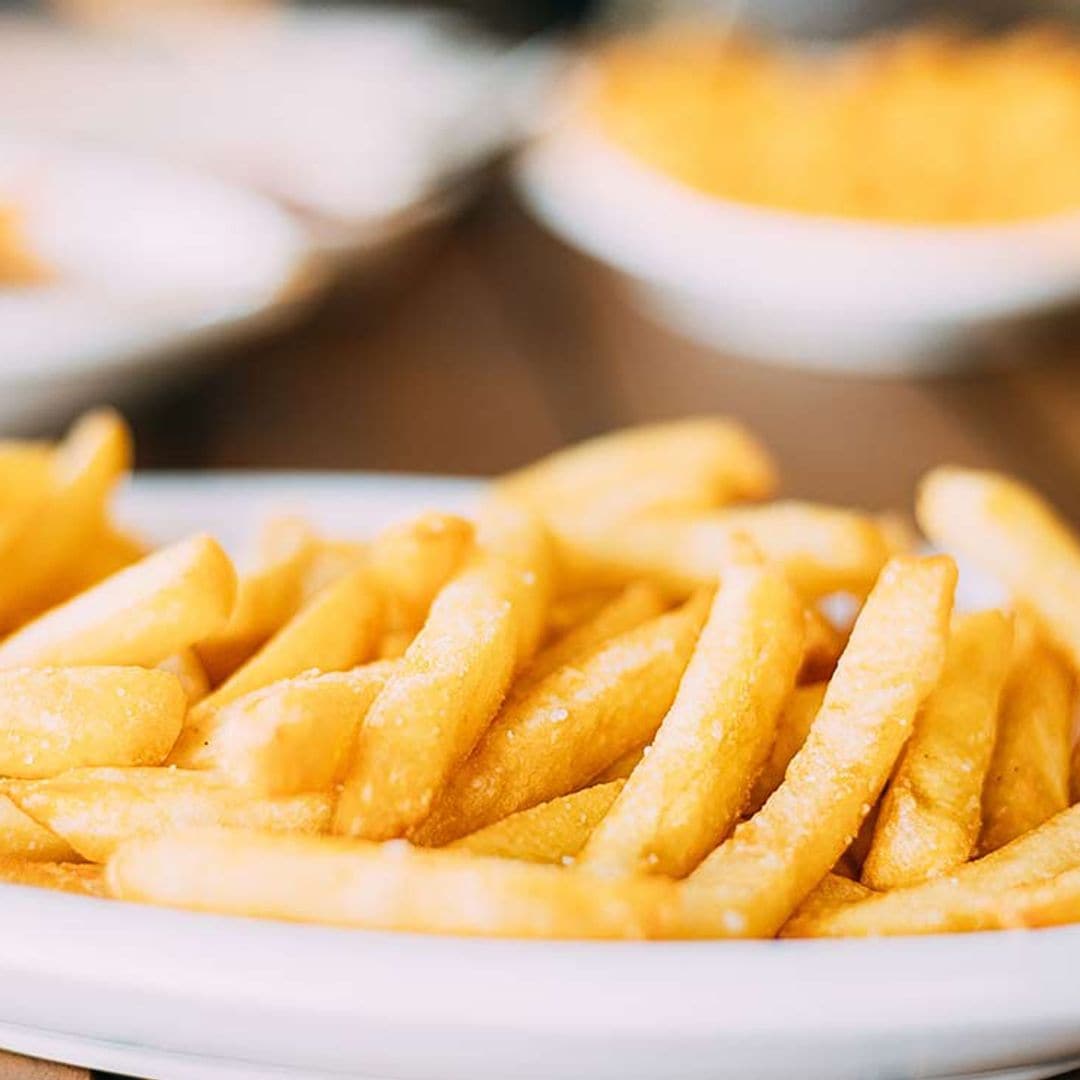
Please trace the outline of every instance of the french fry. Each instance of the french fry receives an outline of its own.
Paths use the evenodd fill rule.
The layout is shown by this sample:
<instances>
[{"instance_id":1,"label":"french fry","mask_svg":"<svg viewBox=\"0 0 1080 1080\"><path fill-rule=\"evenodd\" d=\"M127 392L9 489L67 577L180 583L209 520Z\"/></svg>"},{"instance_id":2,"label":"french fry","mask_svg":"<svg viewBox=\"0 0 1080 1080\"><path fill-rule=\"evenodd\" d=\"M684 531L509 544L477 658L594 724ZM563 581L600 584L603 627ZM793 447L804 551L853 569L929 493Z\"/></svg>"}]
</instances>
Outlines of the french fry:
<instances>
[{"instance_id":1,"label":"french fry","mask_svg":"<svg viewBox=\"0 0 1080 1080\"><path fill-rule=\"evenodd\" d=\"M0 794L0 856L24 861L67 862L79 860L79 856L70 845L23 812L6 796Z\"/></svg>"},{"instance_id":2,"label":"french fry","mask_svg":"<svg viewBox=\"0 0 1080 1080\"><path fill-rule=\"evenodd\" d=\"M873 890L857 881L834 872L827 875L811 892L781 930L780 937L803 937L805 928L812 928L821 918L830 916L842 907L868 899L876 895Z\"/></svg>"},{"instance_id":3,"label":"french fry","mask_svg":"<svg viewBox=\"0 0 1080 1080\"><path fill-rule=\"evenodd\" d=\"M825 906L812 913L804 912L784 930L787 936L859 936L951 932L986 928L986 913L1002 902L1002 891L1044 883L1080 866L1080 804L1062 812L1029 833L977 861L961 865L943 877L870 897L856 903Z\"/></svg>"},{"instance_id":4,"label":"french fry","mask_svg":"<svg viewBox=\"0 0 1080 1080\"><path fill-rule=\"evenodd\" d=\"M356 733L376 695L381 691L395 665L389 662L377 662L346 672L303 675L280 681L241 697L216 712L203 730L203 741L192 746L179 764L189 768L209 770L262 796L281 796L327 790L341 778Z\"/></svg>"},{"instance_id":5,"label":"french fry","mask_svg":"<svg viewBox=\"0 0 1080 1080\"><path fill-rule=\"evenodd\" d=\"M511 702L498 716L468 759L455 771L428 818L412 832L414 842L437 847L517 812L580 789L621 755L651 739L673 699L708 611L709 595L703 593L678 610L659 617L608 642L580 664L571 665L553 673L525 697Z\"/></svg>"},{"instance_id":6,"label":"french fry","mask_svg":"<svg viewBox=\"0 0 1080 1080\"><path fill-rule=\"evenodd\" d=\"M448 846L475 854L535 862L566 864L573 861L583 848L591 833L610 808L623 786L622 780L598 784L511 815L504 819L459 839Z\"/></svg>"},{"instance_id":7,"label":"french fry","mask_svg":"<svg viewBox=\"0 0 1080 1080\"><path fill-rule=\"evenodd\" d=\"M266 542L263 561L255 570L239 578L235 603L228 622L222 629L199 642L196 647L197 655L213 684L219 684L230 676L295 615L301 604L304 575L313 555L315 539L306 523L292 518L276 523Z\"/></svg>"},{"instance_id":8,"label":"french fry","mask_svg":"<svg viewBox=\"0 0 1080 1080\"><path fill-rule=\"evenodd\" d=\"M64 598L64 577L83 556L101 521L109 494L131 463L130 435L124 422L112 410L99 410L80 419L50 457L47 494L2 548L3 578L0 584L0 628L12 629Z\"/></svg>"},{"instance_id":9,"label":"french fry","mask_svg":"<svg viewBox=\"0 0 1080 1080\"><path fill-rule=\"evenodd\" d=\"M917 517L927 535L945 549L955 551L999 580L1014 596L1032 608L1053 642L1069 656L1074 669L1080 670L1080 540L1038 494L1016 480L994 472L945 467L932 470L923 480L918 493Z\"/></svg>"},{"instance_id":10,"label":"french fry","mask_svg":"<svg viewBox=\"0 0 1080 1080\"><path fill-rule=\"evenodd\" d=\"M804 653L799 675L799 683L811 683L826 680L831 676L846 644L846 635L837 629L814 605L804 608Z\"/></svg>"},{"instance_id":11,"label":"french fry","mask_svg":"<svg viewBox=\"0 0 1080 1080\"><path fill-rule=\"evenodd\" d=\"M627 751L599 773L591 781L596 784L601 784L616 780L626 780L647 754L649 746L641 746Z\"/></svg>"},{"instance_id":12,"label":"french fry","mask_svg":"<svg viewBox=\"0 0 1080 1080\"><path fill-rule=\"evenodd\" d=\"M274 799L257 797L209 773L167 768L91 768L74 770L51 779L0 781L0 789L25 813L70 844L79 855L92 862L104 863L118 845L129 838L154 835L182 826L217 825L273 831L323 833L329 824L331 808L329 796L321 792Z\"/></svg>"},{"instance_id":13,"label":"french fry","mask_svg":"<svg viewBox=\"0 0 1080 1080\"><path fill-rule=\"evenodd\" d=\"M107 898L102 866L84 863L32 861L4 856L0 856L0 883L46 888L101 898Z\"/></svg>"},{"instance_id":14,"label":"french fry","mask_svg":"<svg viewBox=\"0 0 1080 1080\"><path fill-rule=\"evenodd\" d=\"M65 570L56 572L55 587L50 591L56 603L66 601L146 557L149 553L149 548L135 536L120 530L104 519L97 526L77 558Z\"/></svg>"},{"instance_id":15,"label":"french fry","mask_svg":"<svg viewBox=\"0 0 1080 1080\"><path fill-rule=\"evenodd\" d=\"M481 531L479 551L467 566L441 590L432 605L426 622L371 708L358 736L335 814L334 831L371 839L387 839L399 836L425 818L448 778L472 750L498 711L517 665L528 656L540 633L550 572L547 539L535 521L518 514L504 515L499 511Z\"/></svg>"},{"instance_id":16,"label":"french fry","mask_svg":"<svg viewBox=\"0 0 1080 1080\"><path fill-rule=\"evenodd\" d=\"M303 579L301 604L305 604L329 585L340 578L368 563L369 544L365 541L318 538L315 543L315 547Z\"/></svg>"},{"instance_id":17,"label":"french fry","mask_svg":"<svg viewBox=\"0 0 1080 1080\"><path fill-rule=\"evenodd\" d=\"M1080 802L1080 742L1077 742L1073 748L1070 760L1070 803L1075 803Z\"/></svg>"},{"instance_id":18,"label":"french fry","mask_svg":"<svg viewBox=\"0 0 1080 1080\"><path fill-rule=\"evenodd\" d=\"M612 638L636 627L661 614L665 608L663 597L655 587L646 583L635 583L620 592L593 615L541 650L528 665L514 685L511 692L514 697L522 696L553 672L569 663L580 662L601 645Z\"/></svg>"},{"instance_id":19,"label":"french fry","mask_svg":"<svg viewBox=\"0 0 1080 1080\"><path fill-rule=\"evenodd\" d=\"M916 712L937 682L943 664L956 575L955 565L945 556L926 558L898 557L891 560L865 603L808 737L789 765L785 779L757 814L744 824L691 874L684 895L688 928L700 917L703 933L753 937L774 935L845 851L881 791L911 731Z\"/></svg>"},{"instance_id":20,"label":"french fry","mask_svg":"<svg viewBox=\"0 0 1080 1080\"><path fill-rule=\"evenodd\" d=\"M572 592L553 598L548 613L546 641L551 642L591 619L618 595L621 590L610 588L591 588Z\"/></svg>"},{"instance_id":21,"label":"french fry","mask_svg":"<svg viewBox=\"0 0 1080 1080\"><path fill-rule=\"evenodd\" d=\"M994 750L999 703L1008 667L1012 633L1008 618L996 610L959 617L952 629L940 682L925 703L882 800L870 848L862 868L862 883L880 891L917 883L942 874L967 861L977 845L982 818L980 800Z\"/></svg>"},{"instance_id":22,"label":"french fry","mask_svg":"<svg viewBox=\"0 0 1080 1080\"><path fill-rule=\"evenodd\" d=\"M753 785L747 807L749 814L756 813L783 781L790 762L804 743L824 700L828 683L818 682L796 688L782 708L777 722L776 735L765 762Z\"/></svg>"},{"instance_id":23,"label":"french fry","mask_svg":"<svg viewBox=\"0 0 1080 1080\"><path fill-rule=\"evenodd\" d=\"M361 567L330 584L287 623L246 663L225 682L191 709L187 721L170 759L172 764L186 765L203 742L216 714L221 708L258 689L312 670L325 671L346 670L370 658L376 646L381 625L381 603L366 568Z\"/></svg>"},{"instance_id":24,"label":"french fry","mask_svg":"<svg viewBox=\"0 0 1080 1080\"><path fill-rule=\"evenodd\" d=\"M728 567L675 698L642 762L633 772L613 807L591 836L580 859L584 868L607 874L646 872L677 878L685 876L727 835L745 804L753 782L771 747L781 706L793 688L803 653L803 607L779 571L750 562Z\"/></svg>"},{"instance_id":25,"label":"french fry","mask_svg":"<svg viewBox=\"0 0 1080 1080\"><path fill-rule=\"evenodd\" d=\"M194 649L183 649L157 664L158 669L174 675L178 678L186 696L189 706L196 704L204 698L210 691L209 679Z\"/></svg>"},{"instance_id":26,"label":"french fry","mask_svg":"<svg viewBox=\"0 0 1080 1080\"><path fill-rule=\"evenodd\" d=\"M0 537L5 538L26 520L26 515L43 503L49 494L51 479L50 473L53 457L53 448L48 442L25 440L0 440Z\"/></svg>"},{"instance_id":27,"label":"french fry","mask_svg":"<svg viewBox=\"0 0 1080 1080\"><path fill-rule=\"evenodd\" d=\"M770 496L776 485L775 467L767 453L741 425L721 418L701 417L638 427L595 438L555 454L498 481L499 494L530 506L539 513L587 511L591 517L612 521L659 509L703 509L743 499L755 499Z\"/></svg>"},{"instance_id":28,"label":"french fry","mask_svg":"<svg viewBox=\"0 0 1080 1080\"><path fill-rule=\"evenodd\" d=\"M235 592L235 570L218 543L207 536L197 536L161 550L34 620L0 643L0 668L37 666L120 665L153 666L218 629L228 618Z\"/></svg>"},{"instance_id":29,"label":"french fry","mask_svg":"<svg viewBox=\"0 0 1080 1080\"><path fill-rule=\"evenodd\" d=\"M129 667L83 667L69 668L19 669L0 672L0 775L28 779L45 778L77 767L107 765L117 766L161 764L180 731L187 700L177 678L165 672Z\"/></svg>"},{"instance_id":30,"label":"french fry","mask_svg":"<svg viewBox=\"0 0 1080 1080\"><path fill-rule=\"evenodd\" d=\"M379 929L462 935L537 938L646 938L662 932L664 906L676 886L658 879L606 881L551 866L453 851L411 848L405 841L377 844L336 837L289 837L237 831L203 829L132 841L117 850L105 871L109 892L119 898L209 911Z\"/></svg>"},{"instance_id":31,"label":"french fry","mask_svg":"<svg viewBox=\"0 0 1080 1080\"><path fill-rule=\"evenodd\" d=\"M404 656L415 637L415 633L407 630L396 630L385 633L380 640L376 652L376 660L391 660L398 659Z\"/></svg>"},{"instance_id":32,"label":"french fry","mask_svg":"<svg viewBox=\"0 0 1080 1080\"><path fill-rule=\"evenodd\" d=\"M978 847L986 855L1044 822L1069 804L1070 747L1075 684L1064 658L1045 645L1036 633L1019 633L1013 663L1002 696L997 735L982 794L982 828Z\"/></svg>"}]
</instances>

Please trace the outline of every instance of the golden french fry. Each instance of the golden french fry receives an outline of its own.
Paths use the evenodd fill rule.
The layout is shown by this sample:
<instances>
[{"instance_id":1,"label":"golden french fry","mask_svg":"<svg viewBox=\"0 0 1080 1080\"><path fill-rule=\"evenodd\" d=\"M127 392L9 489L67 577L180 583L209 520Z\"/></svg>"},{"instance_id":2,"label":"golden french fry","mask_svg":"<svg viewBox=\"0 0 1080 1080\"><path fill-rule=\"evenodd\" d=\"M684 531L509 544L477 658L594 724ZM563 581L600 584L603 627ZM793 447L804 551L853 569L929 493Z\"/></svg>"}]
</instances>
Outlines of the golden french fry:
<instances>
[{"instance_id":1,"label":"golden french fry","mask_svg":"<svg viewBox=\"0 0 1080 1080\"><path fill-rule=\"evenodd\" d=\"M188 768L209 770L252 792L268 796L283 796L314 791L327 791L341 778L355 735L374 699L396 666L389 662L377 662L350 671L303 675L283 680L247 694L215 712L202 732L202 739L175 763Z\"/></svg>"},{"instance_id":2,"label":"golden french fry","mask_svg":"<svg viewBox=\"0 0 1080 1080\"><path fill-rule=\"evenodd\" d=\"M676 886L658 879L607 881L551 866L453 851L413 848L403 841L378 844L337 837L287 837L225 829L201 829L130 841L110 858L105 877L110 892L118 898L225 913L413 932L533 938L641 938L655 936L662 930L663 911Z\"/></svg>"},{"instance_id":3,"label":"golden french fry","mask_svg":"<svg viewBox=\"0 0 1080 1080\"><path fill-rule=\"evenodd\" d=\"M0 538L9 537L9 530L22 524L27 513L37 508L49 496L51 481L50 471L53 459L53 447L47 442L40 441L0 439Z\"/></svg>"},{"instance_id":4,"label":"golden french fry","mask_svg":"<svg viewBox=\"0 0 1080 1080\"><path fill-rule=\"evenodd\" d=\"M158 669L174 675L178 678L186 696L189 706L196 704L204 698L210 691L209 679L194 649L188 648L172 655L157 665Z\"/></svg>"},{"instance_id":5,"label":"golden french fry","mask_svg":"<svg viewBox=\"0 0 1080 1080\"><path fill-rule=\"evenodd\" d=\"M0 671L0 775L28 779L44 778L82 766L158 765L165 759L179 732L186 707L186 698L177 678L165 672L131 667L34 668Z\"/></svg>"},{"instance_id":6,"label":"golden french fry","mask_svg":"<svg viewBox=\"0 0 1080 1080\"><path fill-rule=\"evenodd\" d=\"M982 817L980 799L994 749L999 702L1008 667L1012 633L1010 622L1000 611L986 611L959 618L952 629L940 682L924 704L881 803L871 844L862 869L862 883L878 891L914 884L941 875L969 859L977 844Z\"/></svg>"},{"instance_id":7,"label":"golden french fry","mask_svg":"<svg viewBox=\"0 0 1080 1080\"><path fill-rule=\"evenodd\" d=\"M933 470L922 480L917 501L917 517L926 534L943 548L957 552L1001 581L1013 594L1034 610L1048 635L1070 657L1073 667L1080 670L1080 540L1038 494L1012 478L992 472L945 467Z\"/></svg>"},{"instance_id":8,"label":"golden french fry","mask_svg":"<svg viewBox=\"0 0 1080 1080\"><path fill-rule=\"evenodd\" d=\"M334 819L337 832L378 839L397 837L423 819L452 772L468 755L498 710L523 651L538 636L549 569L546 537L533 520L516 515L493 522L489 532L481 534L481 549L464 569L444 587L432 604L428 619L372 707L358 735Z\"/></svg>"},{"instance_id":9,"label":"golden french fry","mask_svg":"<svg viewBox=\"0 0 1080 1080\"><path fill-rule=\"evenodd\" d=\"M1070 763L1070 803L1080 802L1080 741L1073 748Z\"/></svg>"},{"instance_id":10,"label":"golden french fry","mask_svg":"<svg viewBox=\"0 0 1080 1080\"><path fill-rule=\"evenodd\" d=\"M0 855L0 883L47 888L84 895L104 898L108 896L104 881L103 868L94 864L82 863L28 860Z\"/></svg>"},{"instance_id":11,"label":"golden french fry","mask_svg":"<svg viewBox=\"0 0 1080 1080\"><path fill-rule=\"evenodd\" d=\"M579 789L622 754L650 740L673 699L708 611L709 597L704 593L681 609L659 617L608 642L580 664L571 665L553 673L525 697L511 702L497 717L471 755L452 776L428 818L412 832L416 843L440 846L519 811Z\"/></svg>"},{"instance_id":12,"label":"golden french fry","mask_svg":"<svg viewBox=\"0 0 1080 1080\"><path fill-rule=\"evenodd\" d=\"M444 513L431 512L389 527L372 539L367 560L374 578L382 590L387 609L386 622L389 630L416 632L422 626L432 602L437 593L458 570L473 544L474 525L460 517Z\"/></svg>"},{"instance_id":13,"label":"golden french fry","mask_svg":"<svg viewBox=\"0 0 1080 1080\"><path fill-rule=\"evenodd\" d=\"M978 846L985 855L1029 831L1069 805L1070 750L1075 683L1064 659L1041 641L1038 634L1019 632L1013 663L1003 692L993 752L982 793L982 828Z\"/></svg>"},{"instance_id":14,"label":"golden french fry","mask_svg":"<svg viewBox=\"0 0 1080 1080\"><path fill-rule=\"evenodd\" d=\"M319 538L315 542L315 547L303 579L302 594L302 603L306 603L336 580L368 563L369 544L363 541Z\"/></svg>"},{"instance_id":15,"label":"golden french fry","mask_svg":"<svg viewBox=\"0 0 1080 1080\"><path fill-rule=\"evenodd\" d=\"M196 647L197 655L213 684L221 683L230 676L295 615L301 604L304 576L314 552L314 538L307 524L297 519L284 519L276 524L268 542L264 544L264 560L254 571L239 578L235 603L228 622L222 629L199 642Z\"/></svg>"},{"instance_id":16,"label":"golden french fry","mask_svg":"<svg viewBox=\"0 0 1080 1080\"><path fill-rule=\"evenodd\" d=\"M235 570L218 543L207 536L197 536L157 552L33 621L0 643L0 668L116 664L152 667L220 627L228 618L235 592Z\"/></svg>"},{"instance_id":17,"label":"golden french fry","mask_svg":"<svg viewBox=\"0 0 1080 1080\"><path fill-rule=\"evenodd\" d=\"M479 855L494 856L534 862L568 864L579 854L594 829L610 808L623 786L623 781L618 780L607 783L598 784L516 813L456 841L447 847Z\"/></svg>"},{"instance_id":18,"label":"golden french fry","mask_svg":"<svg viewBox=\"0 0 1080 1080\"><path fill-rule=\"evenodd\" d=\"M0 555L5 570L0 585L0 627L11 629L64 598L64 579L72 567L81 560L100 526L109 494L130 465L131 451L130 433L121 418L110 410L102 410L82 416L50 457L47 495L9 538Z\"/></svg>"},{"instance_id":19,"label":"golden french fry","mask_svg":"<svg viewBox=\"0 0 1080 1080\"><path fill-rule=\"evenodd\" d=\"M545 640L549 643L562 636L594 617L622 591L617 588L596 588L575 591L552 599L549 609Z\"/></svg>"},{"instance_id":20,"label":"golden french fry","mask_svg":"<svg viewBox=\"0 0 1080 1080\"><path fill-rule=\"evenodd\" d=\"M645 756L609 812L590 838L581 857L582 866L606 874L645 872L676 878L685 876L727 835L747 800L751 786L773 743L779 710L793 688L803 653L803 607L779 570L749 563L725 568L723 581L672 704Z\"/></svg>"},{"instance_id":21,"label":"golden french fry","mask_svg":"<svg viewBox=\"0 0 1080 1080\"><path fill-rule=\"evenodd\" d=\"M331 809L329 796L321 792L274 799L257 797L210 773L168 768L78 768L51 779L0 781L0 788L22 811L70 844L78 854L92 862L104 862L118 845L131 837L153 835L182 826L217 825L275 831L318 833L328 828Z\"/></svg>"},{"instance_id":22,"label":"golden french fry","mask_svg":"<svg viewBox=\"0 0 1080 1080\"><path fill-rule=\"evenodd\" d=\"M982 929L1005 929L1047 927L1080 922L1080 868L1058 875L1046 882L1017 888L992 901L992 919Z\"/></svg>"},{"instance_id":23,"label":"golden french fry","mask_svg":"<svg viewBox=\"0 0 1080 1080\"><path fill-rule=\"evenodd\" d=\"M987 928L980 921L1002 901L1002 891L1038 884L1080 867L1080 804L1062 812L1035 829L983 858L960 866L941 878L871 897L855 903L824 907L812 915L804 913L784 930L790 936L857 936L946 932Z\"/></svg>"},{"instance_id":24,"label":"golden french fry","mask_svg":"<svg viewBox=\"0 0 1080 1080\"><path fill-rule=\"evenodd\" d=\"M192 708L170 760L174 764L185 764L202 743L217 711L232 702L264 686L314 670L323 671L346 670L370 658L376 646L381 625L381 603L365 568L360 568L333 582L287 623L245 664L224 683Z\"/></svg>"},{"instance_id":25,"label":"golden french fry","mask_svg":"<svg viewBox=\"0 0 1080 1080\"><path fill-rule=\"evenodd\" d=\"M804 742L824 700L828 683L818 682L796 688L782 708L777 722L776 735L765 762L754 783L746 810L751 814L756 813L783 781L789 764Z\"/></svg>"},{"instance_id":26,"label":"golden french fry","mask_svg":"<svg viewBox=\"0 0 1080 1080\"><path fill-rule=\"evenodd\" d=\"M150 553L148 546L134 536L120 530L107 521L102 521L88 540L78 557L63 570L57 572L52 593L55 603L63 602L94 586L144 558Z\"/></svg>"},{"instance_id":27,"label":"golden french fry","mask_svg":"<svg viewBox=\"0 0 1080 1080\"><path fill-rule=\"evenodd\" d=\"M751 936L773 936L845 851L881 791L911 731L916 712L937 682L943 663L957 570L951 559L941 556L926 558L898 557L891 560L865 603L806 741L790 763L784 780L758 813L734 832L688 879L684 916L691 926L700 917L702 933Z\"/></svg>"},{"instance_id":28,"label":"golden french fry","mask_svg":"<svg viewBox=\"0 0 1080 1080\"><path fill-rule=\"evenodd\" d=\"M553 672L570 663L580 662L601 645L612 638L636 627L661 614L665 608L662 594L653 586L646 583L635 583L620 592L593 615L541 650L528 665L510 691L514 697L522 696Z\"/></svg>"},{"instance_id":29,"label":"golden french fry","mask_svg":"<svg viewBox=\"0 0 1080 1080\"><path fill-rule=\"evenodd\" d=\"M378 644L375 655L377 660L395 660L404 656L415 637L415 632L406 630L388 631L383 635Z\"/></svg>"},{"instance_id":30,"label":"golden french fry","mask_svg":"<svg viewBox=\"0 0 1080 1080\"><path fill-rule=\"evenodd\" d=\"M541 514L582 511L609 521L659 509L703 509L742 499L766 498L776 486L775 468L766 451L741 425L721 418L702 417L635 427L595 438L562 451L498 481L499 494L530 506Z\"/></svg>"},{"instance_id":31,"label":"golden french fry","mask_svg":"<svg viewBox=\"0 0 1080 1080\"><path fill-rule=\"evenodd\" d=\"M811 605L804 609L804 653L798 679L802 683L811 683L826 680L831 676L846 644L846 635L834 626L816 607Z\"/></svg>"},{"instance_id":32,"label":"golden french fry","mask_svg":"<svg viewBox=\"0 0 1080 1080\"><path fill-rule=\"evenodd\" d=\"M618 758L594 777L591 781L596 784L601 784L616 780L626 780L648 753L649 746L642 746L629 750Z\"/></svg>"},{"instance_id":33,"label":"golden french fry","mask_svg":"<svg viewBox=\"0 0 1080 1080\"><path fill-rule=\"evenodd\" d=\"M22 861L65 862L78 860L79 856L69 844L23 812L6 796L0 794L0 856L18 859Z\"/></svg>"},{"instance_id":34,"label":"golden french fry","mask_svg":"<svg viewBox=\"0 0 1080 1080\"><path fill-rule=\"evenodd\" d=\"M821 918L830 916L842 907L868 899L876 895L872 889L844 875L833 872L825 877L811 892L781 930L780 937L804 937L804 929L815 925Z\"/></svg>"}]
</instances>

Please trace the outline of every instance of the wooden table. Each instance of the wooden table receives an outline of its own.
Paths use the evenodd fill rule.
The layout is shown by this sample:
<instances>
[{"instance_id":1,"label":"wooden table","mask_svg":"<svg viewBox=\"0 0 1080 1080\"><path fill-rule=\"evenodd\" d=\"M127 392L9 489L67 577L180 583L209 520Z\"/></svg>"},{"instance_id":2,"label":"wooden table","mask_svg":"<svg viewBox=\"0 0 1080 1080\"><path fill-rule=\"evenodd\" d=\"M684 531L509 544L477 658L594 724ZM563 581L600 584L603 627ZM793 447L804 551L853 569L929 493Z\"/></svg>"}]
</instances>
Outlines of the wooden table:
<instances>
[{"instance_id":1,"label":"wooden table","mask_svg":"<svg viewBox=\"0 0 1080 1080\"><path fill-rule=\"evenodd\" d=\"M1041 486L1074 521L1080 521L1080 318L1068 317L1027 335L1000 335L986 348L992 367L941 378L866 379L788 370L722 357L678 339L637 312L614 276L539 231L498 185L464 219L426 242L389 284L347 287L296 328L276 340L247 347L189 390L135 412L141 462L144 466L369 469L488 474L518 465L565 443L619 425L704 411L740 416L766 439L781 459L788 494L882 507L908 507L915 479L932 463L947 461L1004 467Z\"/></svg>"}]
</instances>

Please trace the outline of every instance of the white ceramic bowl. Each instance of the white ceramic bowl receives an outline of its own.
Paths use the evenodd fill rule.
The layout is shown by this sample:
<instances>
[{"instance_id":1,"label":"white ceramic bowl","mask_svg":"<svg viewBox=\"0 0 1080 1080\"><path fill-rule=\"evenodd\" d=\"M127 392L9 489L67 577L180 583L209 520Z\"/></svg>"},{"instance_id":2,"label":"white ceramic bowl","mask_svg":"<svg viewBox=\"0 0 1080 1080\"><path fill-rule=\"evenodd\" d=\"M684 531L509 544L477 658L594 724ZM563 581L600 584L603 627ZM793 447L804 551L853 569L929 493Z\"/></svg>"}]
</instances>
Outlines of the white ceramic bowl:
<instances>
[{"instance_id":1,"label":"white ceramic bowl","mask_svg":"<svg viewBox=\"0 0 1080 1080\"><path fill-rule=\"evenodd\" d=\"M760 360L873 374L935 369L961 361L974 335L1002 321L1048 309L1080 296L1080 212L1017 225L948 227L878 224L760 209L704 195L640 163L586 126L564 125L543 137L520 158L517 173L520 191L534 214L564 240L626 275L642 305L679 331L726 351Z\"/></svg>"},{"instance_id":2,"label":"white ceramic bowl","mask_svg":"<svg viewBox=\"0 0 1080 1080\"><path fill-rule=\"evenodd\" d=\"M887 940L663 943L513 942L377 933L158 909L3 885L0 894L0 1046L158 1080L562 1080L902 1080L988 1076L1020 1080L1052 1075L1080 1056L1080 996L1076 992L1080 928ZM284 511L305 512L326 529L361 535L393 519L427 508L467 509L477 485L418 477L245 475L140 478L122 500L121 518L162 541L207 527L239 547L263 514Z\"/></svg>"}]
</instances>

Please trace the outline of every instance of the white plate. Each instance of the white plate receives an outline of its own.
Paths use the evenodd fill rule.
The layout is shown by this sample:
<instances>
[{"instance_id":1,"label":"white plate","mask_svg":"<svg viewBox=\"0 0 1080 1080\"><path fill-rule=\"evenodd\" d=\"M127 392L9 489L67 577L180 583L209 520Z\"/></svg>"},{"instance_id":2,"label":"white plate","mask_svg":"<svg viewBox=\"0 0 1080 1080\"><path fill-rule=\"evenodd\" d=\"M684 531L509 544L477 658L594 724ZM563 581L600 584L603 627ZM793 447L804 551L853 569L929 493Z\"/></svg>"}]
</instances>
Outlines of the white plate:
<instances>
[{"instance_id":1,"label":"white plate","mask_svg":"<svg viewBox=\"0 0 1080 1080\"><path fill-rule=\"evenodd\" d=\"M870 374L933 369L964 358L963 348L1000 321L1034 313L1080 297L1080 212L1026 223L947 227L875 224L756 208L710 197L643 165L582 123L568 122L557 127L522 156L517 173L520 192L534 214L563 239L628 276L634 294L649 311L687 336L749 358Z\"/></svg>"},{"instance_id":2,"label":"white plate","mask_svg":"<svg viewBox=\"0 0 1080 1080\"><path fill-rule=\"evenodd\" d=\"M780 1080L879 1080L991 1074L1018 1079L1049 1075L1080 1056L1079 928L874 941L647 943L508 942L372 933L157 909L0 885L0 1042L12 1049L163 1080L349 1077L371 1080ZM246 477L140 479L123 501L122 516L162 539L235 521L226 539L236 546L262 513L302 508L330 527L360 533L418 508L467 506L476 486L465 482L386 477Z\"/></svg>"},{"instance_id":3,"label":"white plate","mask_svg":"<svg viewBox=\"0 0 1080 1080\"><path fill-rule=\"evenodd\" d=\"M90 402L122 398L192 362L192 348L206 348L267 326L293 312L318 280L304 233L270 201L222 182L141 158L57 141L0 137L0 202L11 202L23 213L29 248L47 266L51 279L42 285L0 289L0 423L7 431L65 417Z\"/></svg>"}]
</instances>

